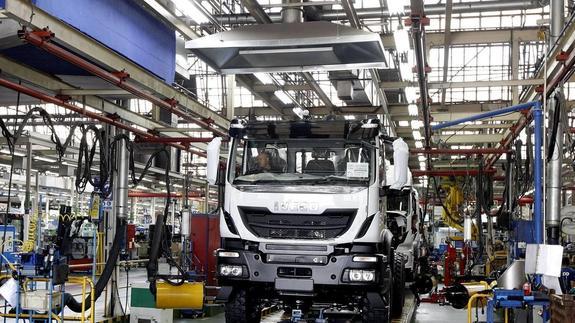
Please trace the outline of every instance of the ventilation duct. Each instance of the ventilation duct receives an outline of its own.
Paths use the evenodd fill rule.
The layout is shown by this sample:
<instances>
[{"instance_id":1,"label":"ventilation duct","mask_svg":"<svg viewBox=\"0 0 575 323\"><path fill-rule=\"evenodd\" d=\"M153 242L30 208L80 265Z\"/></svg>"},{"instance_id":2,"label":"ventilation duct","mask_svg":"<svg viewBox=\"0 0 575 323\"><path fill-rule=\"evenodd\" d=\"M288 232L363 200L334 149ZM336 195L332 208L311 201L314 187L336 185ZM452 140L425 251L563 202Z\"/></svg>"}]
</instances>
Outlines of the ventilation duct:
<instances>
[{"instance_id":1,"label":"ventilation duct","mask_svg":"<svg viewBox=\"0 0 575 323\"><path fill-rule=\"evenodd\" d=\"M372 33L341 25L327 22L307 22L305 23L287 23L245 26L240 28L211 35L186 42L186 47L217 71L224 74L243 74L259 72L301 72L319 70L341 70L367 68L384 68L384 49L378 34Z\"/></svg>"}]
</instances>

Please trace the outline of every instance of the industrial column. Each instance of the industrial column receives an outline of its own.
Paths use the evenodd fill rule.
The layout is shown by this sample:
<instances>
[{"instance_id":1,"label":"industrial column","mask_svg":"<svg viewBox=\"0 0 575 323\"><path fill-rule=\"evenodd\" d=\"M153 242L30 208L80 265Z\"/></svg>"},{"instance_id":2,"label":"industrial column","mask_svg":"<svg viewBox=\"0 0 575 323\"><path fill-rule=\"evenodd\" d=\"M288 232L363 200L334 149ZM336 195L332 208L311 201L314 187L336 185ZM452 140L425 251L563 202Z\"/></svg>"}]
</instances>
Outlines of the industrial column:
<instances>
[{"instance_id":1,"label":"industrial column","mask_svg":"<svg viewBox=\"0 0 575 323\"><path fill-rule=\"evenodd\" d=\"M553 147L549 147L553 152L547 166L547 176L546 191L547 195L545 219L547 238L548 244L558 244L559 240L559 234L561 203L561 195L562 179L561 175L563 151L563 130L562 117L563 113L562 108L562 87L558 87L556 91L549 100L549 117L552 124L556 123L556 130L555 141ZM551 12L550 16L551 22L551 27L549 41L549 48L552 48L559 37L564 26L564 0L551 0ZM550 138L553 131L553 126L548 134ZM557 115L559 120L555 120Z\"/></svg>"}]
</instances>

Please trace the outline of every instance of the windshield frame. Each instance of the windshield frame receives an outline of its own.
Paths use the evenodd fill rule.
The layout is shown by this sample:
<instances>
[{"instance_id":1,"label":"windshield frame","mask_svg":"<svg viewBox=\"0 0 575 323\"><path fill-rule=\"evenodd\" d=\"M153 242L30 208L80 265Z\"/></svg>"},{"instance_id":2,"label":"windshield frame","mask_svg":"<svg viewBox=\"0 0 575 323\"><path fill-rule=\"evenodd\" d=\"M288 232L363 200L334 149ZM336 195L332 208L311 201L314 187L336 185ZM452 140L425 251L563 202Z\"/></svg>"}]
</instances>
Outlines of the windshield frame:
<instances>
[{"instance_id":1,"label":"windshield frame","mask_svg":"<svg viewBox=\"0 0 575 323\"><path fill-rule=\"evenodd\" d=\"M287 154L290 154L291 149L297 149L297 142L306 143L305 147L312 147L308 139L301 138L247 139L234 138L231 143L230 147L229 162L227 166L227 180L230 184L235 186L258 185L270 185L317 186L321 185L328 186L363 186L367 187L375 183L376 169L378 161L378 148L376 144L363 140L358 139L348 140L340 138L317 140L318 148L324 148L321 143L332 142L343 142L344 146L351 145L355 145L362 146L369 149L369 177L365 180L358 179L358 180L351 179L344 180L339 176L334 175L324 176L319 176L320 183L314 183L309 176L316 176L308 174L295 172L292 173L288 167L286 171L278 174L294 174L299 175L301 181L295 180L264 180L244 181L238 182L237 179L243 176L249 176L249 174L245 174L249 156L246 152L250 142L259 142L266 145L270 144L279 146L284 145L287 150ZM238 154L240 148L244 149L240 162Z\"/></svg>"}]
</instances>

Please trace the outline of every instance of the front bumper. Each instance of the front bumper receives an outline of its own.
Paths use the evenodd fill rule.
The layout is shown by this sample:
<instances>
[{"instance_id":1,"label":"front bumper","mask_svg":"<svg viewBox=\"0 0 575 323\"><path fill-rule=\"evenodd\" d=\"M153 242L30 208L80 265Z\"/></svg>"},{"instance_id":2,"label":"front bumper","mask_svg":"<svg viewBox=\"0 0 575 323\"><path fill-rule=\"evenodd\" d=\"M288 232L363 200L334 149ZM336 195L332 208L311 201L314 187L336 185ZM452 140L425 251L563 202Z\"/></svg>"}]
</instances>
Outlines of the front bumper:
<instances>
[{"instance_id":1,"label":"front bumper","mask_svg":"<svg viewBox=\"0 0 575 323\"><path fill-rule=\"evenodd\" d=\"M315 293L319 287L370 286L375 287L381 284L383 280L381 273L387 261L384 255L349 254L324 256L304 255L282 255L266 254L255 251L235 251L240 256L235 258L223 257L218 257L218 276L221 285L226 286L247 283L260 283L273 288L281 294L298 293ZM374 281L364 282L351 282L348 275L351 269L364 270L373 270L375 276ZM221 265L229 265L242 266L245 270L241 277L221 276L220 271ZM376 262L367 262L353 261L355 256L367 256L376 257Z\"/></svg>"}]
</instances>

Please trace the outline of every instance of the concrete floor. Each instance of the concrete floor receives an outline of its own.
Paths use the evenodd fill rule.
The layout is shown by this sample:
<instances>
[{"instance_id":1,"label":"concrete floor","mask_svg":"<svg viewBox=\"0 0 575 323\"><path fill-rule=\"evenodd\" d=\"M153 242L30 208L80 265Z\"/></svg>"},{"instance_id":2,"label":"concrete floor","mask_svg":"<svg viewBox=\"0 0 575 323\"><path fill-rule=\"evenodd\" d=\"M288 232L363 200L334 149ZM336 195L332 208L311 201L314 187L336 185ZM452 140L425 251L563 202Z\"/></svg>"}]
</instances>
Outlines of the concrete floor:
<instances>
[{"instance_id":1,"label":"concrete floor","mask_svg":"<svg viewBox=\"0 0 575 323\"><path fill-rule=\"evenodd\" d=\"M415 311L411 321L417 323L454 323L467 322L467 314L466 310L459 310L455 309L450 306L441 306L436 304L422 303ZM121 272L119 283L119 298L122 308L121 312L129 313L130 293L130 287L133 284L141 284L146 282L146 273L143 268L130 270L128 282L125 272ZM199 321L203 323L223 323L225 320L223 313L212 317L192 320L186 319L174 320L175 323L187 323L193 321ZM105 321L104 312L106 300L104 294L96 301L96 322ZM271 314L263 318L262 323L275 323L283 320L283 312L279 311ZM74 294L77 300L80 301L81 287L72 285L67 287L66 291ZM406 300L406 305L405 312L412 312L415 305L412 294ZM485 316L479 309L479 322L485 322ZM404 313L404 318L393 322L409 322L408 316ZM65 315L78 315L69 310L65 310ZM126 293L128 296L128 301L126 305ZM14 320L8 320L5 322L14 322ZM0 318L0 323L4 322Z\"/></svg>"}]
</instances>

